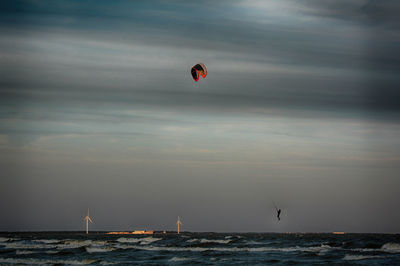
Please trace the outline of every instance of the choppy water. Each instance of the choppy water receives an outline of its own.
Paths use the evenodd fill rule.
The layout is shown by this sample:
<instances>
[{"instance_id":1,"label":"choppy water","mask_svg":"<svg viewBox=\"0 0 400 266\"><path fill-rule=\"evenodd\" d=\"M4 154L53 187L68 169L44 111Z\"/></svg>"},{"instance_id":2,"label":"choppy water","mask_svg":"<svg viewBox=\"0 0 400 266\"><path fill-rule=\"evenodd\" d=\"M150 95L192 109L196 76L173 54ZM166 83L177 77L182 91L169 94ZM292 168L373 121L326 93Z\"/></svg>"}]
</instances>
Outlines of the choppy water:
<instances>
[{"instance_id":1,"label":"choppy water","mask_svg":"<svg viewBox=\"0 0 400 266\"><path fill-rule=\"evenodd\" d=\"M150 236L115 236L93 232L88 236L82 233L60 232L0 233L0 264L83 264L178 264L223 264L227 265L236 264L284 264L318 264L323 263L343 265L349 264L388 265L400 265L400 235L366 234L349 234L343 235L321 234L248 234L184 233L180 235L172 234L157 234Z\"/></svg>"}]
</instances>

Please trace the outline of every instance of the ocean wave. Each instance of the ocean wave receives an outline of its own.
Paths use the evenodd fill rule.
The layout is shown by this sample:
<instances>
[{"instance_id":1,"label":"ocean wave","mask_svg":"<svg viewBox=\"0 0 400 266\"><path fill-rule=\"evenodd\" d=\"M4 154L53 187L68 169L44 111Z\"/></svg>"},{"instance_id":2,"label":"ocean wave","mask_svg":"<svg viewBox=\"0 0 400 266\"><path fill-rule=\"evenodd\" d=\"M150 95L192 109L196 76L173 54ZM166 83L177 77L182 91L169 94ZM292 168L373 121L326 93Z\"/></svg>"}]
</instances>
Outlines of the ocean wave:
<instances>
[{"instance_id":1,"label":"ocean wave","mask_svg":"<svg viewBox=\"0 0 400 266\"><path fill-rule=\"evenodd\" d=\"M117 249L133 249L136 247L132 245L122 244L117 244L113 246Z\"/></svg>"},{"instance_id":2,"label":"ocean wave","mask_svg":"<svg viewBox=\"0 0 400 266\"><path fill-rule=\"evenodd\" d=\"M0 263L21 264L33 265L54 264L78 265L82 265L94 263L98 260L89 259L85 259L80 261L78 260L48 260L30 259L4 258L0 258Z\"/></svg>"},{"instance_id":3,"label":"ocean wave","mask_svg":"<svg viewBox=\"0 0 400 266\"><path fill-rule=\"evenodd\" d=\"M400 253L400 245L396 243L390 242L385 244L381 247L381 249L382 251L390 253Z\"/></svg>"},{"instance_id":4,"label":"ocean wave","mask_svg":"<svg viewBox=\"0 0 400 266\"><path fill-rule=\"evenodd\" d=\"M8 249L49 249L56 248L56 245L50 244L45 244L31 243L23 241L22 242L18 241L19 242L3 242L2 246L3 245Z\"/></svg>"},{"instance_id":5,"label":"ocean wave","mask_svg":"<svg viewBox=\"0 0 400 266\"><path fill-rule=\"evenodd\" d=\"M117 264L119 263L104 261L100 261L99 264L102 265L112 265Z\"/></svg>"},{"instance_id":6,"label":"ocean wave","mask_svg":"<svg viewBox=\"0 0 400 266\"><path fill-rule=\"evenodd\" d=\"M191 243L199 241L199 239L193 238L195 239L190 239L185 242Z\"/></svg>"},{"instance_id":7,"label":"ocean wave","mask_svg":"<svg viewBox=\"0 0 400 266\"><path fill-rule=\"evenodd\" d=\"M379 252L396 253L400 253L400 245L396 243L390 242L385 244L380 248L358 248L350 249L351 251L358 252Z\"/></svg>"},{"instance_id":8,"label":"ocean wave","mask_svg":"<svg viewBox=\"0 0 400 266\"><path fill-rule=\"evenodd\" d=\"M181 247L170 247L160 246L142 245L117 245L114 247L121 249L136 249L150 251L203 251L207 250L207 248L203 248L193 247L189 248Z\"/></svg>"},{"instance_id":9,"label":"ocean wave","mask_svg":"<svg viewBox=\"0 0 400 266\"><path fill-rule=\"evenodd\" d=\"M49 251L45 251L45 253L50 254L56 254L60 252L56 250L47 250Z\"/></svg>"},{"instance_id":10,"label":"ocean wave","mask_svg":"<svg viewBox=\"0 0 400 266\"><path fill-rule=\"evenodd\" d=\"M314 246L302 248L300 248L301 251L316 252L324 252L337 249L341 249L336 247L331 247L330 245L322 244L319 246Z\"/></svg>"},{"instance_id":11,"label":"ocean wave","mask_svg":"<svg viewBox=\"0 0 400 266\"><path fill-rule=\"evenodd\" d=\"M16 254L19 255L26 255L35 253L38 253L30 250L16 250Z\"/></svg>"},{"instance_id":12,"label":"ocean wave","mask_svg":"<svg viewBox=\"0 0 400 266\"><path fill-rule=\"evenodd\" d=\"M200 241L198 245L183 247L175 247L155 246L149 245L152 243L163 239L161 238L148 237L142 238L127 238L123 237L117 239L117 242L121 243L121 245L115 245L112 247L104 247L109 242L105 241L79 240L65 240L64 242L57 244L43 244L19 242L4 242L6 247L9 248L25 250L38 249L52 249L59 250L80 248L84 248L88 253L101 252L108 252L119 248L122 249L135 249L157 251L161 250L168 251L184 251L201 252L206 251L229 252L311 252L318 253L321 255L328 251L340 248L322 244L319 246L303 247L299 246L289 247L262 247L255 246L251 247L234 247L214 246L211 244L228 244L233 240L227 239L193 239L185 241L190 242ZM396 253L400 251L400 245L393 243L386 243L381 249L386 252ZM247 244L261 244L263 243L249 241Z\"/></svg>"},{"instance_id":13,"label":"ocean wave","mask_svg":"<svg viewBox=\"0 0 400 266\"><path fill-rule=\"evenodd\" d=\"M12 239L9 238L3 237L2 237L0 237L0 242L6 242Z\"/></svg>"},{"instance_id":14,"label":"ocean wave","mask_svg":"<svg viewBox=\"0 0 400 266\"><path fill-rule=\"evenodd\" d=\"M229 235L224 237L226 238L224 239L242 239L243 237L244 236L236 235Z\"/></svg>"},{"instance_id":15,"label":"ocean wave","mask_svg":"<svg viewBox=\"0 0 400 266\"><path fill-rule=\"evenodd\" d=\"M127 249L136 249L150 251L154 251L187 252L185 251L192 252L217 251L220 252L313 252L317 253L326 252L331 250L336 249L327 245L316 246L312 247L298 247L300 246L280 248L276 247L252 247L254 248L246 247L174 247L143 245L117 245L116 248Z\"/></svg>"},{"instance_id":16,"label":"ocean wave","mask_svg":"<svg viewBox=\"0 0 400 266\"><path fill-rule=\"evenodd\" d=\"M160 240L163 238L144 237L146 238L129 238L121 237L123 238L118 238L117 241L121 243L132 243L149 244Z\"/></svg>"},{"instance_id":17,"label":"ocean wave","mask_svg":"<svg viewBox=\"0 0 400 266\"><path fill-rule=\"evenodd\" d=\"M147 238L142 238L141 240L141 244L148 244L158 241L163 239L161 238L157 238L149 237L145 237Z\"/></svg>"},{"instance_id":18,"label":"ocean wave","mask_svg":"<svg viewBox=\"0 0 400 266\"><path fill-rule=\"evenodd\" d=\"M83 247L88 246L93 244L93 241L89 240L67 240L62 243L54 246L58 249L64 250L62 249L71 249Z\"/></svg>"},{"instance_id":19,"label":"ocean wave","mask_svg":"<svg viewBox=\"0 0 400 266\"><path fill-rule=\"evenodd\" d=\"M191 258L178 257L174 257L172 258L168 261L173 262L180 262L184 261L191 260Z\"/></svg>"},{"instance_id":20,"label":"ocean wave","mask_svg":"<svg viewBox=\"0 0 400 266\"><path fill-rule=\"evenodd\" d=\"M251 245L258 245L265 244L265 243L254 241L247 241L246 244Z\"/></svg>"},{"instance_id":21,"label":"ocean wave","mask_svg":"<svg viewBox=\"0 0 400 266\"><path fill-rule=\"evenodd\" d=\"M47 244L50 244L59 243L60 241L61 240L51 239L38 239L33 241L43 243Z\"/></svg>"},{"instance_id":22,"label":"ocean wave","mask_svg":"<svg viewBox=\"0 0 400 266\"><path fill-rule=\"evenodd\" d=\"M117 241L121 243L138 243L142 240L139 238L130 238L120 237L122 238L118 238Z\"/></svg>"},{"instance_id":23,"label":"ocean wave","mask_svg":"<svg viewBox=\"0 0 400 266\"><path fill-rule=\"evenodd\" d=\"M372 252L381 251L380 249L366 248L356 248L352 249L348 249L354 252Z\"/></svg>"},{"instance_id":24,"label":"ocean wave","mask_svg":"<svg viewBox=\"0 0 400 266\"><path fill-rule=\"evenodd\" d=\"M370 259L381 258L384 256L374 255L369 256L367 255L344 255L346 256L342 259L345 260L361 260Z\"/></svg>"},{"instance_id":25,"label":"ocean wave","mask_svg":"<svg viewBox=\"0 0 400 266\"><path fill-rule=\"evenodd\" d=\"M226 239L228 240L214 239L213 240L207 239L202 239L201 238L200 243L211 243L226 244L230 243L233 240Z\"/></svg>"},{"instance_id":26,"label":"ocean wave","mask_svg":"<svg viewBox=\"0 0 400 266\"><path fill-rule=\"evenodd\" d=\"M109 247L86 247L86 251L89 253L93 253L108 252L115 250L115 248Z\"/></svg>"}]
</instances>

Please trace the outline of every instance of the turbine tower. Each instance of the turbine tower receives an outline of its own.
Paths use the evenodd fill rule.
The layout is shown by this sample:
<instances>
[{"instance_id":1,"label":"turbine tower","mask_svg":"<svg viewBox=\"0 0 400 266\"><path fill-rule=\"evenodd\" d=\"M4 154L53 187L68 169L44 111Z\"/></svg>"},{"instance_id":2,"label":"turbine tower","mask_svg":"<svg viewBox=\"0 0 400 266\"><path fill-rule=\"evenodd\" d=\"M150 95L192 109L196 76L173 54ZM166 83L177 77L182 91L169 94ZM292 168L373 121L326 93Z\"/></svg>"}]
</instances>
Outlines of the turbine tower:
<instances>
[{"instance_id":1,"label":"turbine tower","mask_svg":"<svg viewBox=\"0 0 400 266\"><path fill-rule=\"evenodd\" d=\"M89 214L89 207L88 209L88 214L87 215L84 219L86 222L86 234L88 234L88 222L90 221L92 224L93 222L90 217Z\"/></svg>"},{"instance_id":2,"label":"turbine tower","mask_svg":"<svg viewBox=\"0 0 400 266\"><path fill-rule=\"evenodd\" d=\"M178 228L177 232L179 235L180 231L180 226L182 223L179 216L178 215L177 226L177 230Z\"/></svg>"}]
</instances>

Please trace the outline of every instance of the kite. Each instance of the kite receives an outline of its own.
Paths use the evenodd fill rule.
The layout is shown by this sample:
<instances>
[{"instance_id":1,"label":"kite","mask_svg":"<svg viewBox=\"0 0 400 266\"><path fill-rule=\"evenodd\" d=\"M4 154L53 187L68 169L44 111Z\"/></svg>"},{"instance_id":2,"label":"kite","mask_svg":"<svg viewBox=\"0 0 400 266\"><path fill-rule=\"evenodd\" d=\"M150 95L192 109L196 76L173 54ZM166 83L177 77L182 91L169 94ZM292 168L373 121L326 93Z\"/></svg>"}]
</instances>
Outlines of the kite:
<instances>
[{"instance_id":1,"label":"kite","mask_svg":"<svg viewBox=\"0 0 400 266\"><path fill-rule=\"evenodd\" d=\"M191 70L191 74L195 82L197 82L199 80L200 76L203 78L205 78L207 75L207 70L204 64L203 63L199 63L195 65L194 65Z\"/></svg>"}]
</instances>

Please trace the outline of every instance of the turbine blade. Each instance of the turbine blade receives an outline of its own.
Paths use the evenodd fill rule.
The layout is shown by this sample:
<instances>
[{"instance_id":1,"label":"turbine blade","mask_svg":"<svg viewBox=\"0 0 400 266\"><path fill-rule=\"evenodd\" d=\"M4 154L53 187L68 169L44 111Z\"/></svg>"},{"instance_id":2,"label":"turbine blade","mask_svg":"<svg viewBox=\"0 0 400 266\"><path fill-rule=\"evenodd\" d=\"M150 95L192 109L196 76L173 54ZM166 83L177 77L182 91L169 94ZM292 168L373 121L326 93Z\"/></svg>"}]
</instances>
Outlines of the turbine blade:
<instances>
[{"instance_id":1,"label":"turbine blade","mask_svg":"<svg viewBox=\"0 0 400 266\"><path fill-rule=\"evenodd\" d=\"M93 223L93 222L89 216L88 218L91 223Z\"/></svg>"}]
</instances>

